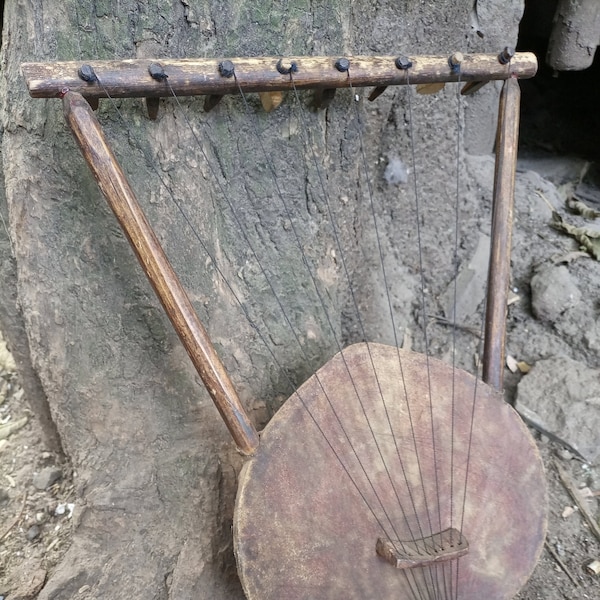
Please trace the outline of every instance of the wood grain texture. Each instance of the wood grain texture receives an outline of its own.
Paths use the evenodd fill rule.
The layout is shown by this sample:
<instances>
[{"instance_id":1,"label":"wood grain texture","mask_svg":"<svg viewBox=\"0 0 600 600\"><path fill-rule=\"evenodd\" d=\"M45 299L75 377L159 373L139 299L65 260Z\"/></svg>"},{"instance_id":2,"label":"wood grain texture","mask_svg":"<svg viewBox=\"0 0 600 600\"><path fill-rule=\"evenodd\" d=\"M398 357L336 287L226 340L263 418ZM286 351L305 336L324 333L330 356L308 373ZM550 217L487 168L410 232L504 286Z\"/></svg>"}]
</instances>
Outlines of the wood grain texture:
<instances>
[{"instance_id":1,"label":"wood grain texture","mask_svg":"<svg viewBox=\"0 0 600 600\"><path fill-rule=\"evenodd\" d=\"M143 269L162 304L186 350L226 424L240 451L244 454L252 454L258 446L258 434L247 415L206 331L197 316L191 303L135 197L134 193L108 145L100 126L88 103L79 93L67 92L63 99L65 117L98 184L127 237Z\"/></svg>"},{"instance_id":2,"label":"wood grain texture","mask_svg":"<svg viewBox=\"0 0 600 600\"><path fill-rule=\"evenodd\" d=\"M505 356L506 321L510 267L515 180L518 145L520 94L519 84L516 78L509 78L504 84L500 99L499 117L496 146L496 161L494 182L491 245L485 327L485 336L483 358L483 379L496 389L501 390L503 386L503 375Z\"/></svg>"},{"instance_id":3,"label":"wood grain texture","mask_svg":"<svg viewBox=\"0 0 600 600\"><path fill-rule=\"evenodd\" d=\"M350 378L340 353L317 372L283 406L262 433L260 451L247 462L240 477L234 525L238 570L248 600L304 600L318 597L329 600L412 599L409 581L427 597L436 592L427 569L398 570L376 554L376 543L383 531L356 488L360 489L380 521L389 529L384 506L400 540L411 540L411 530L418 538L419 522L426 536L451 526L460 527L469 544L469 553L460 559L458 599L464 600L506 600L513 597L533 570L543 546L546 527L547 499L543 468L535 443L516 412L502 400L502 395L467 373L430 358L431 390L427 385L425 356L379 344L369 344L376 371L376 378L365 344L356 344L342 351L354 382ZM450 479L451 451L451 413L455 413L454 452L454 477ZM374 441L375 437L388 464L394 484L388 479ZM460 518L467 467L468 481L463 524ZM472 403L476 397L471 446L469 445ZM370 487L356 457L365 465L374 488ZM379 385L387 404L391 428L382 404ZM365 403L365 412L358 404L354 384ZM415 431L414 441L408 416L408 402ZM340 463L344 464L358 485L354 486ZM442 565L432 572L442 582ZM438 449L433 453L432 428ZM429 408L429 393L433 403L433 420ZM455 388L455 405L452 409L452 384ZM374 437L365 421L367 414ZM407 475L404 480L400 457Z\"/></svg>"},{"instance_id":4,"label":"wood grain texture","mask_svg":"<svg viewBox=\"0 0 600 600\"><path fill-rule=\"evenodd\" d=\"M219 64L224 59L155 59L108 61L76 61L45 63L23 63L22 69L31 97L58 97L65 88L78 92L89 98L106 97L108 93L112 97L171 97L169 85L178 96L210 94L218 95L238 93L240 88L245 92L280 91L294 89L290 76L277 72L278 57L263 57L249 58L239 57L230 59L235 68L235 78L219 75ZM285 61L295 61L298 70L292 77L297 89L349 87L350 82L354 87L379 86L459 81L459 73L451 69L448 56L411 56L412 68L400 71L395 65L396 56L349 56L350 64L349 75L334 68L337 57L287 57ZM509 64L501 65L496 54L480 54L464 55L460 70L460 81L502 80L512 76L523 78L533 77L537 70L537 61L533 53L517 53ZM84 64L92 66L101 83L87 83L79 77L78 70ZM168 82L153 80L148 71L149 65L159 62L168 76Z\"/></svg>"}]
</instances>

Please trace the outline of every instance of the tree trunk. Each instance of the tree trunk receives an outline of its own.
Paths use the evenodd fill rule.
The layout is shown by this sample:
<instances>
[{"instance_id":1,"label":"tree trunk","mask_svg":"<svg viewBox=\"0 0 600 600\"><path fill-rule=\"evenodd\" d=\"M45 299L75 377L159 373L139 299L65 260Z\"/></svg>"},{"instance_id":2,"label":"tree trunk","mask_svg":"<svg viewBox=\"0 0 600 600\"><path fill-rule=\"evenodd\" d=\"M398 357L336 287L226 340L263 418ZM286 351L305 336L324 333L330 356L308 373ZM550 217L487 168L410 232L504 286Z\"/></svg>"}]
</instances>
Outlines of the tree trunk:
<instances>
[{"instance_id":1,"label":"tree trunk","mask_svg":"<svg viewBox=\"0 0 600 600\"><path fill-rule=\"evenodd\" d=\"M8 280L15 281L16 295L3 294L2 323L25 374L30 364L32 382L28 394L42 420L47 405L65 452L76 471L75 531L71 548L38 597L71 599L86 584L94 598L243 598L235 570L230 529L240 457L99 191L65 124L59 101L29 99L18 68L23 61L167 57L275 55L413 54L498 51L515 42L522 1L476 3L482 39L471 26L473 0L429 2L314 2L275 3L249 0L157 2L125 0L107 2L33 0L6 3L1 78L2 142L5 206L11 242L0 240ZM227 97L209 114L202 110L203 99L162 100L157 121L149 121L141 100L101 101L98 115L125 170L256 425L260 428L297 386L338 351L338 345L361 338L315 170L311 144L323 169L325 186L335 206L345 255L370 339L393 342L380 297L383 283L372 267L380 260L373 237L358 132L362 132L386 254L403 257L389 262L390 285L399 327L413 329L417 281L415 248L398 248L400 241L415 243L411 225L391 229L391 214L410 210L410 185L388 185L382 176L387 162L398 156L411 168L407 107L403 90L390 90L370 105L361 92L358 113L349 93L338 92L328 111L309 111L309 94L302 93L303 118L291 93L277 111L264 114L256 97ZM422 194L436 208L439 242L446 241L456 144L456 97L449 91L422 100L413 125ZM495 119L474 117L496 113L497 88L493 83L464 104L464 142L472 152L490 152ZM292 229L297 230L327 306L330 325L297 248ZM450 259L435 243L427 260L449 281ZM173 203L177 198L232 289L228 287ZM247 228L247 236L263 267L259 267L224 198L222 186ZM261 270L268 274L301 341L300 349ZM232 288L272 348L276 363L233 296ZM281 206L278 188L286 194L291 220ZM201 145L182 117L182 110L190 119ZM432 295L441 291L431 272ZM257 140L256 129L261 133L268 160ZM474 215L482 210L473 195ZM473 248L477 239L467 239L464 247ZM46 428L52 441L54 424Z\"/></svg>"}]
</instances>

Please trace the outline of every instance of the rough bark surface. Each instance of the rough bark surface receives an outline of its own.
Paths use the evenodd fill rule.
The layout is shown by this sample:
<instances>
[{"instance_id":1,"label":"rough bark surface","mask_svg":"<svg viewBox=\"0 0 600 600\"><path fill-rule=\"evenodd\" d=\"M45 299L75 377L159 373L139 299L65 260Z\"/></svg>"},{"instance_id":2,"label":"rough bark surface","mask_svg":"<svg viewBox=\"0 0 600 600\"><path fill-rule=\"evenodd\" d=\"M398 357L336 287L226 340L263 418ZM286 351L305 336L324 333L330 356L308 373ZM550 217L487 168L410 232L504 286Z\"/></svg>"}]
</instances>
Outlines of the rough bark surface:
<instances>
[{"instance_id":1,"label":"rough bark surface","mask_svg":"<svg viewBox=\"0 0 600 600\"><path fill-rule=\"evenodd\" d=\"M94 598L242 598L231 549L231 515L240 461L223 426L98 190L63 121L59 102L29 99L18 67L23 61L101 58L371 53L495 52L515 42L523 2L477 2L480 37L473 26L473 1L316 3L302 0L286 3L246 1L120 2L31 0L6 4L0 94L2 112L3 208L11 242L1 239L2 263L17 292L2 292L2 325L25 373L32 364L29 397L35 405L47 402L63 447L77 474L75 538L69 551L38 597L42 599L70 599L85 585ZM300 384L337 351L336 338L348 342L361 339L312 161L312 144L325 171L325 186L335 203L342 242L370 340L390 342L380 275L372 268L379 260L371 226L358 131L363 130L395 309L401 329L412 323L417 284L414 230L408 223L392 230L391 217L409 207L410 187L385 184L384 169L393 156L410 163L407 109L403 90L389 90L373 105L361 100L356 112L349 94L338 93L329 111L299 113L291 94L280 109L266 116L255 99L227 98L209 115L202 111L202 99L181 101L199 135L201 149L173 100L162 101L157 122L148 121L141 101L124 100L117 103L126 125L109 101L101 101L99 116L124 167L255 422L260 427L290 393L290 382ZM450 220L454 181L456 98L449 90L420 100L413 124L422 194L437 209L437 245L427 258L442 273L449 273L449 253L441 249L452 237L442 224ZM497 87L489 84L480 95L463 102L464 144L473 152L490 152L494 134ZM298 332L302 350L279 313L279 307L225 201L215 174L248 227L248 236ZM174 204L171 194L178 200L249 314L271 342L280 365L275 363ZM332 324L328 324L292 234L295 227L315 272ZM282 210L272 168L289 203L291 218ZM254 129L269 135L264 145L271 160L266 160ZM485 207L476 207L472 222L476 226ZM465 252L474 249L477 239L466 239ZM442 274L442 287L452 278Z\"/></svg>"}]
</instances>

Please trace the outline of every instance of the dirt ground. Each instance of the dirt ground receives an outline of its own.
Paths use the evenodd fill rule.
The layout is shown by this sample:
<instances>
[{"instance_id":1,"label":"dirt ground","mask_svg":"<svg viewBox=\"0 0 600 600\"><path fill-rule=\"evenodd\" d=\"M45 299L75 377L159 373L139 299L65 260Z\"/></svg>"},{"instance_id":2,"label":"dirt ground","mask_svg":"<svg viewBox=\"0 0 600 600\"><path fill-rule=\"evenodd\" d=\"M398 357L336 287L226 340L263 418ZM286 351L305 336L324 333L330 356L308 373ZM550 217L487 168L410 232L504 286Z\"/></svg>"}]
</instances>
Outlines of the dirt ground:
<instances>
[{"instance_id":1,"label":"dirt ground","mask_svg":"<svg viewBox=\"0 0 600 600\"><path fill-rule=\"evenodd\" d=\"M29 409L17 376L11 355L7 352L4 341L0 337L0 598L34 598L46 579L47 574L60 560L69 544L74 503L73 473L67 464L61 463L58 457L45 449L39 423Z\"/></svg>"}]
</instances>

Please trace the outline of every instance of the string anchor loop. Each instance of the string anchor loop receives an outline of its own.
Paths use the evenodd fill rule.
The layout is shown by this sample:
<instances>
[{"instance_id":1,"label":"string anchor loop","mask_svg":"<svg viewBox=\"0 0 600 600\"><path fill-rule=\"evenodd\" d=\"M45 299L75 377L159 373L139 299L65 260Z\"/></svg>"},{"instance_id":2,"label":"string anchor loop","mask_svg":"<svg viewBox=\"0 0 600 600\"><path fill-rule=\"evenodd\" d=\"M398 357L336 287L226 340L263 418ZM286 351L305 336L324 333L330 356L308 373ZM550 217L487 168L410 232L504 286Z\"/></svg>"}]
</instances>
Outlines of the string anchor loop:
<instances>
[{"instance_id":1,"label":"string anchor loop","mask_svg":"<svg viewBox=\"0 0 600 600\"><path fill-rule=\"evenodd\" d=\"M98 82L98 78L92 66L88 64L83 64L78 70L78 74L81 79L89 83L93 83Z\"/></svg>"},{"instance_id":2,"label":"string anchor loop","mask_svg":"<svg viewBox=\"0 0 600 600\"><path fill-rule=\"evenodd\" d=\"M507 46L502 51L498 56L498 60L500 64L505 65L509 63L515 54L515 49L511 47Z\"/></svg>"},{"instance_id":3,"label":"string anchor loop","mask_svg":"<svg viewBox=\"0 0 600 600\"><path fill-rule=\"evenodd\" d=\"M411 60L406 56L400 56L395 59L395 65L398 69L403 70L407 70L413 66L413 64Z\"/></svg>"},{"instance_id":4,"label":"string anchor loop","mask_svg":"<svg viewBox=\"0 0 600 600\"><path fill-rule=\"evenodd\" d=\"M459 72L461 64L464 59L464 55L460 52L456 52L450 56L448 60L448 63L453 73Z\"/></svg>"},{"instance_id":5,"label":"string anchor loop","mask_svg":"<svg viewBox=\"0 0 600 600\"><path fill-rule=\"evenodd\" d=\"M349 59L348 59L344 57L337 59L335 63L335 68L340 72L345 73L343 72L348 72L350 67L350 63Z\"/></svg>"},{"instance_id":6,"label":"string anchor loop","mask_svg":"<svg viewBox=\"0 0 600 600\"><path fill-rule=\"evenodd\" d=\"M235 68L233 62L229 60L224 60L219 63L218 68L219 73L222 77L229 78L233 77L235 74ZM219 104L223 97L223 94L210 94L205 98L204 107L205 112L209 112Z\"/></svg>"},{"instance_id":7,"label":"string anchor loop","mask_svg":"<svg viewBox=\"0 0 600 600\"><path fill-rule=\"evenodd\" d=\"M395 59L394 63L397 68L401 70L407 70L413 66L412 61L407 57L402 55ZM379 97L387 88L387 86L376 86L369 95L368 100L372 101Z\"/></svg>"},{"instance_id":8,"label":"string anchor loop","mask_svg":"<svg viewBox=\"0 0 600 600\"><path fill-rule=\"evenodd\" d=\"M221 76L228 78L232 77L235 73L235 68L233 62L229 60L225 60L219 63L219 72Z\"/></svg>"},{"instance_id":9,"label":"string anchor loop","mask_svg":"<svg viewBox=\"0 0 600 600\"><path fill-rule=\"evenodd\" d=\"M280 58L277 63L276 66L277 71L281 74L284 75L292 74L298 72L298 66L296 61L291 61L284 64L282 59Z\"/></svg>"},{"instance_id":10,"label":"string anchor loop","mask_svg":"<svg viewBox=\"0 0 600 600\"><path fill-rule=\"evenodd\" d=\"M163 81L168 78L168 74L166 74L163 67L158 63L151 63L148 68L148 72L153 79L157 81Z\"/></svg>"}]
</instances>

